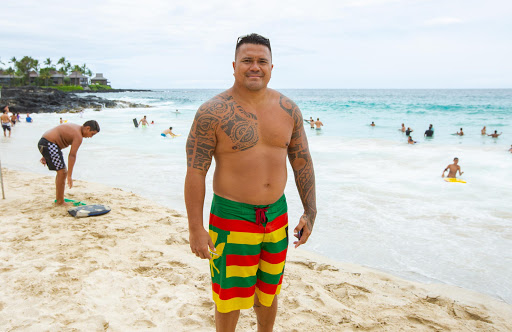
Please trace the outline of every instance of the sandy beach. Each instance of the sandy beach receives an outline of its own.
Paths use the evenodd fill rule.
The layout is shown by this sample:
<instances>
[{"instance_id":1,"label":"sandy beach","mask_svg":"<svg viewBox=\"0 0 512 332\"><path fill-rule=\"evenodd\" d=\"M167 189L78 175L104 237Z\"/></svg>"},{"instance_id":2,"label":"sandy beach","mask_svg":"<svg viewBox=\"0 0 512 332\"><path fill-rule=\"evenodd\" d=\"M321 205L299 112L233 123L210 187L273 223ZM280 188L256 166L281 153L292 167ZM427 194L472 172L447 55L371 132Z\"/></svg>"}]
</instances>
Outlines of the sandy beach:
<instances>
[{"instance_id":1,"label":"sandy beach","mask_svg":"<svg viewBox=\"0 0 512 332\"><path fill-rule=\"evenodd\" d=\"M66 198L109 205L113 210L104 216L76 219L67 214L67 208L53 206L54 190L54 177L3 169L6 200L0 200L0 329L4 331L132 331L136 330L215 331L208 262L191 255L188 243L187 220L183 212L169 209L121 189L76 180L72 189L66 191ZM451 286L415 283L360 266L335 262L300 249L290 248L286 268L275 331L350 331L354 330L393 331L510 331L512 324L512 306L489 296ZM242 311L238 331L256 331L253 310Z\"/></svg>"}]
</instances>

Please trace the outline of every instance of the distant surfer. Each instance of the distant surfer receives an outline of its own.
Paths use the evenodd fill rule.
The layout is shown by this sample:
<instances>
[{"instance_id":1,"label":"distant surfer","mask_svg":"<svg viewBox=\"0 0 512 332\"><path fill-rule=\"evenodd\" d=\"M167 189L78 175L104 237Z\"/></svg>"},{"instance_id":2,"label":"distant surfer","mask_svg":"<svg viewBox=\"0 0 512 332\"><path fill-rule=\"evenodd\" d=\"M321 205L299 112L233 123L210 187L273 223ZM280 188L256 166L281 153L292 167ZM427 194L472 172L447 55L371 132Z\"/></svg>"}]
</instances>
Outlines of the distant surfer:
<instances>
[{"instance_id":1,"label":"distant surfer","mask_svg":"<svg viewBox=\"0 0 512 332\"><path fill-rule=\"evenodd\" d=\"M410 133L414 131L412 130L409 126L405 132L406 136L410 136Z\"/></svg>"},{"instance_id":2,"label":"distant surfer","mask_svg":"<svg viewBox=\"0 0 512 332\"><path fill-rule=\"evenodd\" d=\"M431 123L428 129L428 130L425 131L424 136L425 137L431 137L429 138L433 137L434 132L433 129L432 125Z\"/></svg>"},{"instance_id":3,"label":"distant surfer","mask_svg":"<svg viewBox=\"0 0 512 332\"><path fill-rule=\"evenodd\" d=\"M413 140L411 136L409 136L408 139L408 144L413 144L417 143L417 142Z\"/></svg>"},{"instance_id":4,"label":"distant surfer","mask_svg":"<svg viewBox=\"0 0 512 332\"><path fill-rule=\"evenodd\" d=\"M172 127L168 127L170 128L164 130L161 134L161 136L166 137L167 133L169 135L171 135L171 137L176 137L177 135L172 132Z\"/></svg>"},{"instance_id":5,"label":"distant surfer","mask_svg":"<svg viewBox=\"0 0 512 332\"><path fill-rule=\"evenodd\" d=\"M75 124L62 124L44 133L38 144L38 148L43 157L39 160L42 164L47 166L49 170L53 170L57 172L56 179L56 205L66 205L64 198L65 185L67 180L69 188L73 187L72 175L76 159L77 152L84 138L88 138L92 137L100 131L99 124L94 120L90 120L85 122L82 126ZM68 160L68 164L69 170L67 170L63 155L61 150L71 145Z\"/></svg>"},{"instance_id":6,"label":"distant surfer","mask_svg":"<svg viewBox=\"0 0 512 332\"><path fill-rule=\"evenodd\" d=\"M318 120L314 123L316 127L316 130L320 130L323 125L323 124L319 119L319 118L316 119Z\"/></svg>"},{"instance_id":7,"label":"distant surfer","mask_svg":"<svg viewBox=\"0 0 512 332\"><path fill-rule=\"evenodd\" d=\"M404 123L402 123L401 127L402 125L401 129L399 129L401 132L405 132L406 130Z\"/></svg>"},{"instance_id":8,"label":"distant surfer","mask_svg":"<svg viewBox=\"0 0 512 332\"><path fill-rule=\"evenodd\" d=\"M370 126L375 127L375 124L372 120L372 124L371 122Z\"/></svg>"},{"instance_id":9,"label":"distant surfer","mask_svg":"<svg viewBox=\"0 0 512 332\"><path fill-rule=\"evenodd\" d=\"M140 125L141 123L143 128L144 127L148 126L148 122L145 114L144 116L139 122Z\"/></svg>"},{"instance_id":10,"label":"distant surfer","mask_svg":"<svg viewBox=\"0 0 512 332\"><path fill-rule=\"evenodd\" d=\"M463 136L464 135L463 128L460 128L460 132L456 132L455 135Z\"/></svg>"},{"instance_id":11,"label":"distant surfer","mask_svg":"<svg viewBox=\"0 0 512 332\"><path fill-rule=\"evenodd\" d=\"M491 136L491 137L495 138L499 137L502 133L498 134L496 129L495 132L492 134L487 135L487 136Z\"/></svg>"},{"instance_id":12,"label":"distant surfer","mask_svg":"<svg viewBox=\"0 0 512 332\"><path fill-rule=\"evenodd\" d=\"M486 127L485 125L481 131L481 135L486 135Z\"/></svg>"},{"instance_id":13,"label":"distant surfer","mask_svg":"<svg viewBox=\"0 0 512 332\"><path fill-rule=\"evenodd\" d=\"M446 171L449 170L449 172L447 176L447 178L456 178L456 174L458 170L459 171L459 175L461 175L465 172L461 172L461 169L459 165L458 164L459 159L456 156L453 161L453 164L448 165L443 172L442 175L443 179Z\"/></svg>"}]
</instances>

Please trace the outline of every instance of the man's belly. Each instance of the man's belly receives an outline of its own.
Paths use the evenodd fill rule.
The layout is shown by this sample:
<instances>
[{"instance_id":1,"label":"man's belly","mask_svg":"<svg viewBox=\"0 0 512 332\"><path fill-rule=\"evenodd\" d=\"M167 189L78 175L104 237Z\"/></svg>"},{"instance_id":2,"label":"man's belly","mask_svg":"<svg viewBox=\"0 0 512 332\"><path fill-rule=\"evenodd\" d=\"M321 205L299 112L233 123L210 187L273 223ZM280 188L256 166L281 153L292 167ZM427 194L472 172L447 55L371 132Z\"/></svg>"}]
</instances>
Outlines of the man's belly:
<instances>
[{"instance_id":1,"label":"man's belly","mask_svg":"<svg viewBox=\"0 0 512 332\"><path fill-rule=\"evenodd\" d=\"M217 163L213 180L213 189L215 194L228 199L239 202L257 205L264 205L273 203L279 199L283 194L286 185L287 177L286 161L277 164L270 162L256 162L251 164L225 165Z\"/></svg>"}]
</instances>

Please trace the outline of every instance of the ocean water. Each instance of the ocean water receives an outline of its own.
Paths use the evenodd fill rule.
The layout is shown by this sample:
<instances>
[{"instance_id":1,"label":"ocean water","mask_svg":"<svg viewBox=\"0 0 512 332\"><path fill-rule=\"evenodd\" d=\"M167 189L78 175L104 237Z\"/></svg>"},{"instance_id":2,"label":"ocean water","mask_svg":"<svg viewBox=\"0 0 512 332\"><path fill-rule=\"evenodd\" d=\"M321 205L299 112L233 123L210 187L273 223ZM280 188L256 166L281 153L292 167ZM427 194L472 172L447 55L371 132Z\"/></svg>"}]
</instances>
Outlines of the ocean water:
<instances>
[{"instance_id":1,"label":"ocean water","mask_svg":"<svg viewBox=\"0 0 512 332\"><path fill-rule=\"evenodd\" d=\"M512 90L281 90L298 104L305 118L319 118L325 125L321 131L306 129L316 172L318 214L313 234L303 249L310 250L339 261L358 264L382 270L411 280L450 284L482 292L512 304L512 211L510 204L512 189L512 153L508 152L512 142ZM82 114L33 114L34 123L21 123L14 128L12 138L0 138L0 156L3 167L51 175L55 174L39 164L40 155L36 147L37 141L46 130L58 124L60 116L72 123L82 123L90 118L100 122L101 132L93 138L85 140L79 151L73 178L104 184L129 190L167 206L184 211L183 191L186 169L185 142L197 107L222 90L161 90L148 92L101 94L103 98L127 100L152 105L150 109L106 109L99 112L87 110ZM290 226L294 228L303 212L290 167L286 191L290 213ZM442 170L458 156L466 184L444 182L441 178ZM404 134L399 131L401 123L413 129L412 136L419 144L408 145ZM146 128L135 128L131 119L144 116L156 123ZM211 200L212 171L207 176L207 190L205 221ZM161 131L170 126L181 136L173 139L160 137ZM479 134L484 125L489 133L495 130L504 134L496 139ZM433 140L422 137L429 124L434 124L435 134ZM462 127L466 135L462 137L451 135ZM48 199L53 200L54 188L48 188ZM374 120L376 127L368 126Z\"/></svg>"}]
</instances>

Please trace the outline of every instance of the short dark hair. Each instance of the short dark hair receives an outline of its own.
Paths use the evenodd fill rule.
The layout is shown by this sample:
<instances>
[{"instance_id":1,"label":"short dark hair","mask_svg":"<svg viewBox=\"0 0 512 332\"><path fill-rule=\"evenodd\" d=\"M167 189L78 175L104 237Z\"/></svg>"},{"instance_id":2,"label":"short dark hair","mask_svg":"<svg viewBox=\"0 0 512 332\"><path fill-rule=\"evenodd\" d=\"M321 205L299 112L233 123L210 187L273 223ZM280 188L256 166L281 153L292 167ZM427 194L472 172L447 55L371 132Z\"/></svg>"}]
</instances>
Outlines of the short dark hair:
<instances>
[{"instance_id":1,"label":"short dark hair","mask_svg":"<svg viewBox=\"0 0 512 332\"><path fill-rule=\"evenodd\" d=\"M83 124L84 128L86 126L90 127L90 130L93 131L100 132L100 127L97 121L93 120L88 120Z\"/></svg>"},{"instance_id":2,"label":"short dark hair","mask_svg":"<svg viewBox=\"0 0 512 332\"><path fill-rule=\"evenodd\" d=\"M1 108L2 113L3 111L7 111L4 109L9 106L7 104L5 105L0 106Z\"/></svg>"},{"instance_id":3,"label":"short dark hair","mask_svg":"<svg viewBox=\"0 0 512 332\"><path fill-rule=\"evenodd\" d=\"M235 51L235 57L240 46L244 44L254 44L266 46L269 50L272 56L272 54L271 47L269 39L255 33L254 33L239 37L237 40Z\"/></svg>"},{"instance_id":4,"label":"short dark hair","mask_svg":"<svg viewBox=\"0 0 512 332\"><path fill-rule=\"evenodd\" d=\"M172 130L172 127L169 127L170 130Z\"/></svg>"}]
</instances>

